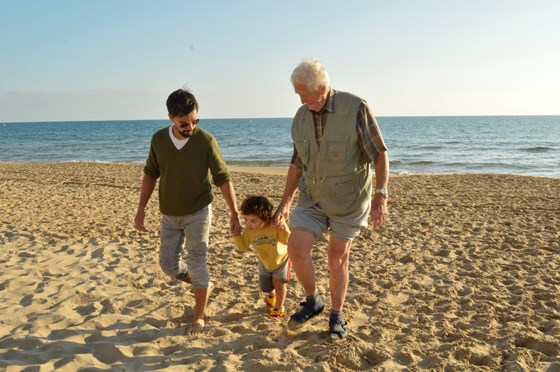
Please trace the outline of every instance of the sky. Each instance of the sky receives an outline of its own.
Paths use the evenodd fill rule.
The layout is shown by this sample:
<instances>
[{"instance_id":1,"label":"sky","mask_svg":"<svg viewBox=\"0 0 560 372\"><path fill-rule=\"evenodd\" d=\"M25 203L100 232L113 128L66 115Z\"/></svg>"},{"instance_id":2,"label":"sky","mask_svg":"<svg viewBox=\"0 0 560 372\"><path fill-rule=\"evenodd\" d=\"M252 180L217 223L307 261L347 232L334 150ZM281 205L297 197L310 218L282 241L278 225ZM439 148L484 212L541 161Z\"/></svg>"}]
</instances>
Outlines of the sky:
<instances>
[{"instance_id":1,"label":"sky","mask_svg":"<svg viewBox=\"0 0 560 372\"><path fill-rule=\"evenodd\" d=\"M332 88L353 93L365 98L376 116L518 115L560 115L560 1L554 0L424 0L420 1L336 0L229 0L0 0L0 122L166 119L165 102L168 95L177 88L188 87L199 100L201 118L259 118L292 117L301 104L289 80L293 70L304 58L316 58L327 68Z\"/></svg>"}]
</instances>

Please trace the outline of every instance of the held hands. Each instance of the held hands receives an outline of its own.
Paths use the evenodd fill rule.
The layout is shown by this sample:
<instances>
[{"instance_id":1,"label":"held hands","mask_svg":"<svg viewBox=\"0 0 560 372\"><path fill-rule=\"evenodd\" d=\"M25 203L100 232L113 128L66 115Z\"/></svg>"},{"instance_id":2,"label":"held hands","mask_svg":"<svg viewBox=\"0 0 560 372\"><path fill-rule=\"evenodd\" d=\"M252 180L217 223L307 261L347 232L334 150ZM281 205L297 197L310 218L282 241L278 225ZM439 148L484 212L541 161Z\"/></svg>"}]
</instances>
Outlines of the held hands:
<instances>
[{"instance_id":1,"label":"held hands","mask_svg":"<svg viewBox=\"0 0 560 372\"><path fill-rule=\"evenodd\" d=\"M242 229L238 214L232 214L230 218L230 232L232 236L238 236L242 233Z\"/></svg>"},{"instance_id":2,"label":"held hands","mask_svg":"<svg viewBox=\"0 0 560 372\"><path fill-rule=\"evenodd\" d=\"M274 215L273 214L272 223L273 225L278 228L282 227L282 216L286 222L287 221L289 217L289 211L290 205L280 204L277 209Z\"/></svg>"},{"instance_id":3,"label":"held hands","mask_svg":"<svg viewBox=\"0 0 560 372\"><path fill-rule=\"evenodd\" d=\"M388 215L387 198L376 194L373 199L369 219L372 224L372 228L375 230L381 227L389 219Z\"/></svg>"}]
</instances>

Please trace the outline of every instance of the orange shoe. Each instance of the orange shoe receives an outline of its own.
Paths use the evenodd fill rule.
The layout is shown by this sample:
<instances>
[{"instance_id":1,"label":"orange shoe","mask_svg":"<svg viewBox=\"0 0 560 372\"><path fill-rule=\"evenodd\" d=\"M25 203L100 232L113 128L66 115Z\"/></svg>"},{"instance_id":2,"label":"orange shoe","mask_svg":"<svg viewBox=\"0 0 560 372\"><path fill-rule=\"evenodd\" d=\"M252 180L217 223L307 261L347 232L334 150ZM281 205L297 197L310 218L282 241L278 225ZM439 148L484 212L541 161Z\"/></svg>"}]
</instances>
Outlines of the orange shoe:
<instances>
[{"instance_id":1,"label":"orange shoe","mask_svg":"<svg viewBox=\"0 0 560 372\"><path fill-rule=\"evenodd\" d=\"M268 295L266 295L265 298L266 309L268 314L273 310L276 304L276 296L272 297L271 297Z\"/></svg>"},{"instance_id":2,"label":"orange shoe","mask_svg":"<svg viewBox=\"0 0 560 372\"><path fill-rule=\"evenodd\" d=\"M273 308L272 309L268 315L273 318L278 319L280 319L284 316L285 310L283 306L280 310Z\"/></svg>"}]
</instances>

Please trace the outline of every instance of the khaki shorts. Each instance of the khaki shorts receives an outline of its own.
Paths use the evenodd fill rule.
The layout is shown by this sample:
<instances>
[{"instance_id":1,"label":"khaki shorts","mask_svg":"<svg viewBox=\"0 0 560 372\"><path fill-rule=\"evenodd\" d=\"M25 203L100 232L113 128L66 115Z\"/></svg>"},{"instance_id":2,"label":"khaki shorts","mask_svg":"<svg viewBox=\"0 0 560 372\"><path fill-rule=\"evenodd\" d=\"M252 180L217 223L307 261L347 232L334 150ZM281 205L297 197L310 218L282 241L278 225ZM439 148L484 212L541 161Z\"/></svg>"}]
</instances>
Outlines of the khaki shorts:
<instances>
[{"instance_id":1,"label":"khaki shorts","mask_svg":"<svg viewBox=\"0 0 560 372\"><path fill-rule=\"evenodd\" d=\"M316 239L322 234L328 232L334 237L343 241L350 241L359 236L362 228L366 228L367 226L371 203L367 202L358 210L343 216L329 216L324 213L319 204L306 208L297 205L289 218L289 225L290 229L299 229L307 231L313 234Z\"/></svg>"}]
</instances>

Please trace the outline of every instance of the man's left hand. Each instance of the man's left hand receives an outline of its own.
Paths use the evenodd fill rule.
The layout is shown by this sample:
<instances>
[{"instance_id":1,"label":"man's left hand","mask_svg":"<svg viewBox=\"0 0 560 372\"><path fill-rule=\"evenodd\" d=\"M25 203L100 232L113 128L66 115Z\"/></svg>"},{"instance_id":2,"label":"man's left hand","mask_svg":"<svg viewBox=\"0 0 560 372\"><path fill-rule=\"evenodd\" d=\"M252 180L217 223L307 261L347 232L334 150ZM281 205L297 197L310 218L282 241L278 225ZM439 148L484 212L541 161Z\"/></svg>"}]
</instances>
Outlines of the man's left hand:
<instances>
[{"instance_id":1,"label":"man's left hand","mask_svg":"<svg viewBox=\"0 0 560 372\"><path fill-rule=\"evenodd\" d=\"M230 233L234 236L239 236L241 233L242 229L241 225L238 214L237 216L231 216L230 219Z\"/></svg>"},{"instance_id":2,"label":"man's left hand","mask_svg":"<svg viewBox=\"0 0 560 372\"><path fill-rule=\"evenodd\" d=\"M375 230L381 227L389 219L388 214L387 198L380 195L376 194L373 199L369 218L372 224L372 228Z\"/></svg>"}]
</instances>

